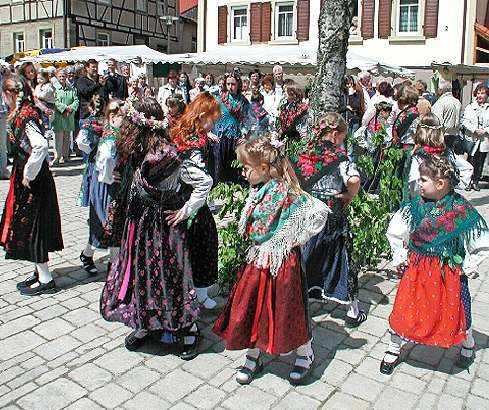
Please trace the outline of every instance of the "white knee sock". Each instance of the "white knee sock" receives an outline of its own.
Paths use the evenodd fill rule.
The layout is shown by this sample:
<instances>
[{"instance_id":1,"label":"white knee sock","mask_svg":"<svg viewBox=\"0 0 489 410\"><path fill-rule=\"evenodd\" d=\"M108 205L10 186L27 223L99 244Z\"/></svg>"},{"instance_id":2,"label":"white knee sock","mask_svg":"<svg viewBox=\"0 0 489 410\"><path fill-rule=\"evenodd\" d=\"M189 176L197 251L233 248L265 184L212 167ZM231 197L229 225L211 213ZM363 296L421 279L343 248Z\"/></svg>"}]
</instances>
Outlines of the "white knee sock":
<instances>
[{"instance_id":1,"label":"white knee sock","mask_svg":"<svg viewBox=\"0 0 489 410\"><path fill-rule=\"evenodd\" d=\"M115 260L117 256L119 251L119 247L109 247L109 263L114 263Z\"/></svg>"},{"instance_id":2,"label":"white knee sock","mask_svg":"<svg viewBox=\"0 0 489 410\"><path fill-rule=\"evenodd\" d=\"M215 301L208 296L208 287L202 288L197 288L196 286L195 291L196 289L197 298L198 302L203 304L206 309L210 309L214 308L217 304Z\"/></svg>"},{"instance_id":3,"label":"white knee sock","mask_svg":"<svg viewBox=\"0 0 489 410\"><path fill-rule=\"evenodd\" d=\"M474 348L475 344L475 340L473 336L473 329L471 326L466 332L467 336L466 340L462 342L461 354L462 356L471 357L473 353L472 349Z\"/></svg>"},{"instance_id":4,"label":"white knee sock","mask_svg":"<svg viewBox=\"0 0 489 410\"><path fill-rule=\"evenodd\" d=\"M141 329L135 332L137 333L134 334L134 338L135 337L139 339L144 338L148 333L148 331L146 330Z\"/></svg>"},{"instance_id":5,"label":"white knee sock","mask_svg":"<svg viewBox=\"0 0 489 410\"><path fill-rule=\"evenodd\" d=\"M46 263L37 263L36 262L35 267L38 273L39 282L44 284L49 282L53 279L52 275L49 270L47 261Z\"/></svg>"},{"instance_id":6,"label":"white knee sock","mask_svg":"<svg viewBox=\"0 0 489 410\"><path fill-rule=\"evenodd\" d=\"M347 313L347 316L352 318L356 318L359 316L359 312L358 299L355 299L349 303L349 309Z\"/></svg>"},{"instance_id":7,"label":"white knee sock","mask_svg":"<svg viewBox=\"0 0 489 410\"><path fill-rule=\"evenodd\" d=\"M402 346L406 343L402 341L402 340L400 336L396 334L391 334L391 336L388 351L384 357L384 361L388 363L392 363L396 361L399 356L398 355L400 354ZM393 353L395 354L390 354L389 352Z\"/></svg>"},{"instance_id":8,"label":"white knee sock","mask_svg":"<svg viewBox=\"0 0 489 410\"><path fill-rule=\"evenodd\" d=\"M247 356L257 359L260 355L261 351L259 348L250 348L249 350L248 348ZM244 366L252 371L254 370L256 366L256 362L246 358L246 360Z\"/></svg>"},{"instance_id":9,"label":"white knee sock","mask_svg":"<svg viewBox=\"0 0 489 410\"><path fill-rule=\"evenodd\" d=\"M88 242L87 245L84 251L83 250L83 255L87 257L93 257L95 251L94 247L92 247Z\"/></svg>"},{"instance_id":10,"label":"white knee sock","mask_svg":"<svg viewBox=\"0 0 489 410\"><path fill-rule=\"evenodd\" d=\"M193 344L195 341L196 336L192 335L187 335L189 336L184 336L184 344ZM194 323L190 329L189 332L197 332L198 328L196 323Z\"/></svg>"}]
</instances>

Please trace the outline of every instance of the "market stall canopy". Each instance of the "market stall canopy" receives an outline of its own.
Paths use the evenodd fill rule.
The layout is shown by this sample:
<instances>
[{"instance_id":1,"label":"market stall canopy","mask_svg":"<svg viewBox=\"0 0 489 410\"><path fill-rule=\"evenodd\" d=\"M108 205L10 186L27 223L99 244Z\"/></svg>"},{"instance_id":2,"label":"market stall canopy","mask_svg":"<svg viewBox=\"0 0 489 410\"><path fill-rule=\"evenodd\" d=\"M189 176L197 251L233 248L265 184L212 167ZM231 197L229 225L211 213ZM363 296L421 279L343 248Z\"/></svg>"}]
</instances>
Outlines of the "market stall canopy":
<instances>
[{"instance_id":1,"label":"market stall canopy","mask_svg":"<svg viewBox=\"0 0 489 410\"><path fill-rule=\"evenodd\" d=\"M317 59L317 49L313 48L306 48L300 45L273 45L260 44L251 46L222 46L215 50L199 53L180 54L171 56L176 62L184 64L205 65L214 65L218 64L225 65L266 66L281 65L285 68L294 68L300 71L305 71L309 72L316 67ZM347 69L352 70L367 70L376 75L414 78L415 72L402 67L386 63L356 54L349 51L347 54Z\"/></svg>"},{"instance_id":2,"label":"market stall canopy","mask_svg":"<svg viewBox=\"0 0 489 410\"><path fill-rule=\"evenodd\" d=\"M86 61L90 59L94 59L98 61L105 61L111 58L115 59L119 62L140 62L145 63L174 62L173 56L158 52L144 45L127 45L125 46L104 46L84 47L55 54L45 55L40 55L36 57L23 59L23 60L37 62L57 62L61 61L72 62Z\"/></svg>"},{"instance_id":3,"label":"market stall canopy","mask_svg":"<svg viewBox=\"0 0 489 410\"><path fill-rule=\"evenodd\" d=\"M438 71L446 76L450 75L455 78L456 77L460 78L467 77L471 79L473 78L480 77L489 76L489 66L472 65L458 64L453 64L446 62L442 63L432 62L431 68Z\"/></svg>"}]
</instances>

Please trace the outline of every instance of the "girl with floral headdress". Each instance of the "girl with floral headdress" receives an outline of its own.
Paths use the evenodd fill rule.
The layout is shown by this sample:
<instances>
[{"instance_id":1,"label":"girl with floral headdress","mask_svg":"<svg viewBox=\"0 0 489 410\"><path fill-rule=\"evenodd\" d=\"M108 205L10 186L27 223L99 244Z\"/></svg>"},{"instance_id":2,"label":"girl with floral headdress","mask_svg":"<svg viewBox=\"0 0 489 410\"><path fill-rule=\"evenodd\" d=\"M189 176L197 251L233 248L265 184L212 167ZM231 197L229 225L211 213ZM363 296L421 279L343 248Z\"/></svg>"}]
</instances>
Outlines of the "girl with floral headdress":
<instances>
[{"instance_id":1,"label":"girl with floral headdress","mask_svg":"<svg viewBox=\"0 0 489 410\"><path fill-rule=\"evenodd\" d=\"M437 116L429 112L419 117L414 138L415 145L412 154L408 158L409 177L405 179L404 184L403 200L406 201L420 194L419 177L419 167L422 162L432 156L441 156L446 157L454 162L460 174L460 181L458 188L462 189L469 186L473 172L473 166L467 161L460 156L454 154L452 150L445 145L445 141L442 124Z\"/></svg>"},{"instance_id":2,"label":"girl with floral headdress","mask_svg":"<svg viewBox=\"0 0 489 410\"><path fill-rule=\"evenodd\" d=\"M239 223L241 232L251 241L251 246L225 306L213 327L213 332L226 340L226 348L230 350L248 349L245 363L235 376L239 384L249 384L263 368L260 354L262 350L269 354L283 354L296 350L295 366L289 376L292 383L303 383L309 375L314 361L311 330L309 318L306 279L301 267L299 246L304 244L323 227L329 211L326 206L303 192L289 162L280 149L282 142L262 136L253 138L237 147L237 158L243 165L243 175L252 187Z\"/></svg>"},{"instance_id":3,"label":"girl with floral headdress","mask_svg":"<svg viewBox=\"0 0 489 410\"><path fill-rule=\"evenodd\" d=\"M31 88L21 76L12 76L4 79L2 87L10 111L9 116L8 136L14 161L9 189L0 225L0 244L6 251L5 259L27 260L35 263L34 275L17 284L17 289L24 295L29 296L56 292L56 285L48 266L48 252L59 251L63 249L60 217L55 184L48 166L48 142L43 136L40 111L35 106Z\"/></svg>"},{"instance_id":4,"label":"girl with floral headdress","mask_svg":"<svg viewBox=\"0 0 489 410\"><path fill-rule=\"evenodd\" d=\"M345 322L345 327L357 327L367 319L367 315L358 307L358 273L352 261L353 242L347 217L344 209L349 206L360 187L360 179L355 164L349 161L346 151L342 148L347 132L347 124L339 113L328 113L319 119L314 128L315 136L308 144L304 151L291 158L298 178L303 189L322 201L331 208L332 213L321 232L307 243L302 256L306 272L308 286L312 296L319 294L323 299L335 301L348 306Z\"/></svg>"},{"instance_id":5,"label":"girl with floral headdress","mask_svg":"<svg viewBox=\"0 0 489 410\"><path fill-rule=\"evenodd\" d=\"M416 343L447 348L462 343L459 359L456 365L461 368L467 368L474 360L475 341L472 334L471 306L467 275L476 270L478 264L489 255L489 236L486 222L471 204L459 194L454 192L454 188L459 182L459 174L455 165L450 159L433 155L419 165L421 195L403 204L390 222L387 235L393 254L393 265L403 274L397 292L392 312L389 318L390 345L380 365L380 371L385 374L391 374L398 362L402 345L410 341Z\"/></svg>"},{"instance_id":6,"label":"girl with floral headdress","mask_svg":"<svg viewBox=\"0 0 489 410\"><path fill-rule=\"evenodd\" d=\"M202 203L187 220L188 232L188 242L192 267L192 275L199 303L206 309L212 309L216 306L216 302L208 296L208 288L216 282L218 275L218 236L215 221L207 203L207 197L211 188L195 192L194 200ZM179 122L171 131L171 139L182 154L183 161L190 161L196 167L205 172L205 178L210 176L206 161L212 149L209 144L208 133L214 128L214 122L220 118L221 112L220 105L214 97L207 90L198 95L187 107ZM201 172L190 177L195 178L204 176ZM200 186L196 180L195 185Z\"/></svg>"},{"instance_id":7,"label":"girl with floral headdress","mask_svg":"<svg viewBox=\"0 0 489 410\"><path fill-rule=\"evenodd\" d=\"M77 203L78 206L89 207L90 203L91 184L95 168L95 159L97 152L98 143L103 132L106 101L100 95L95 94L90 101L88 106L89 116L85 119L80 119L79 124L80 129L76 139L78 147L83 153L85 164L81 188ZM96 247L100 246L98 239L95 235L90 234L86 247L80 254L80 258L83 268L91 275L97 275L98 269L95 265L93 258L94 252ZM96 218L91 218L89 214L89 220L96 222Z\"/></svg>"},{"instance_id":8,"label":"girl with floral headdress","mask_svg":"<svg viewBox=\"0 0 489 410\"><path fill-rule=\"evenodd\" d=\"M159 103L153 98L144 97L128 108L119 131L121 139L120 150L127 153L135 170L127 206L125 227L118 256L109 273L101 298L100 307L102 316L107 320L121 322L134 330L124 339L127 350L136 350L143 346L151 331L164 331L183 341L179 355L184 360L191 360L198 355L199 333L197 322L199 314L199 304L193 283L188 241L187 220L205 202L201 192L208 192L213 182L202 168L185 159L169 139L164 128L164 113Z\"/></svg>"}]
</instances>

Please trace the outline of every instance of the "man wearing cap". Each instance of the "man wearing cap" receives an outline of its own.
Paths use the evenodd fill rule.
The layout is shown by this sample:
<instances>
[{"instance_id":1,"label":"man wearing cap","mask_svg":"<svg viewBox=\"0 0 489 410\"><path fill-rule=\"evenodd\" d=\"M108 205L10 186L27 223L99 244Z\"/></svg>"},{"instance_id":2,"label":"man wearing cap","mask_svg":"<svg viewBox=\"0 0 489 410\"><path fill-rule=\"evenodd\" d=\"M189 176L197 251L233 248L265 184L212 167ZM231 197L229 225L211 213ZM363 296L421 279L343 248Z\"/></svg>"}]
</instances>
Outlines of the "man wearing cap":
<instances>
[{"instance_id":1,"label":"man wearing cap","mask_svg":"<svg viewBox=\"0 0 489 410\"><path fill-rule=\"evenodd\" d=\"M117 67L117 61L112 58L107 61L107 80L105 86L109 98L116 98L124 100L128 97L128 87L126 78L118 73L116 69Z\"/></svg>"},{"instance_id":2,"label":"man wearing cap","mask_svg":"<svg viewBox=\"0 0 489 410\"><path fill-rule=\"evenodd\" d=\"M189 91L190 102L191 101L192 101L196 98L198 94L204 91L205 83L205 79L201 77L199 77L194 80L195 84L194 88Z\"/></svg>"}]
</instances>

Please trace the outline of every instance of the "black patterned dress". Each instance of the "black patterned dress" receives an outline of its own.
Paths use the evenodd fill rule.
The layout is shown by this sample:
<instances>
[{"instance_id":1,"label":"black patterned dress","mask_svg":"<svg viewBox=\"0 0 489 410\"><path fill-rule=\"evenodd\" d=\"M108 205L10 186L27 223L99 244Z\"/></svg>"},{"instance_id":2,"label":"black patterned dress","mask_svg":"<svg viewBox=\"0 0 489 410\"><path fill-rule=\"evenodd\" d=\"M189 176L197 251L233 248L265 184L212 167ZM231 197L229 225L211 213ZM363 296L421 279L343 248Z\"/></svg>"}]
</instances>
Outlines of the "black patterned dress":
<instances>
[{"instance_id":1,"label":"black patterned dress","mask_svg":"<svg viewBox=\"0 0 489 410\"><path fill-rule=\"evenodd\" d=\"M178 152L172 145L164 144L156 154L147 154L141 166L136 170L128 201L127 218L118 258L112 267L102 293L100 305L101 313L105 320L122 322L130 328L149 330L165 330L178 334L187 329L197 320L199 312L198 302L192 279L192 274L188 248L186 221L181 222L175 227L169 227L164 211L181 209L189 195L190 189L181 177L181 159Z\"/></svg>"},{"instance_id":2,"label":"black patterned dress","mask_svg":"<svg viewBox=\"0 0 489 410\"><path fill-rule=\"evenodd\" d=\"M47 143L41 133L39 113L26 101L14 120L9 138L13 155L13 165L9 191L7 196L0 226L0 244L6 251L5 259L24 260L39 263L48 262L48 252L63 250L60 215L55 184L47 163ZM30 188L25 187L22 183L26 167L29 167L28 173L35 173L34 169L39 167L36 175L31 175ZM35 139L43 143L33 147L32 143Z\"/></svg>"}]
</instances>

